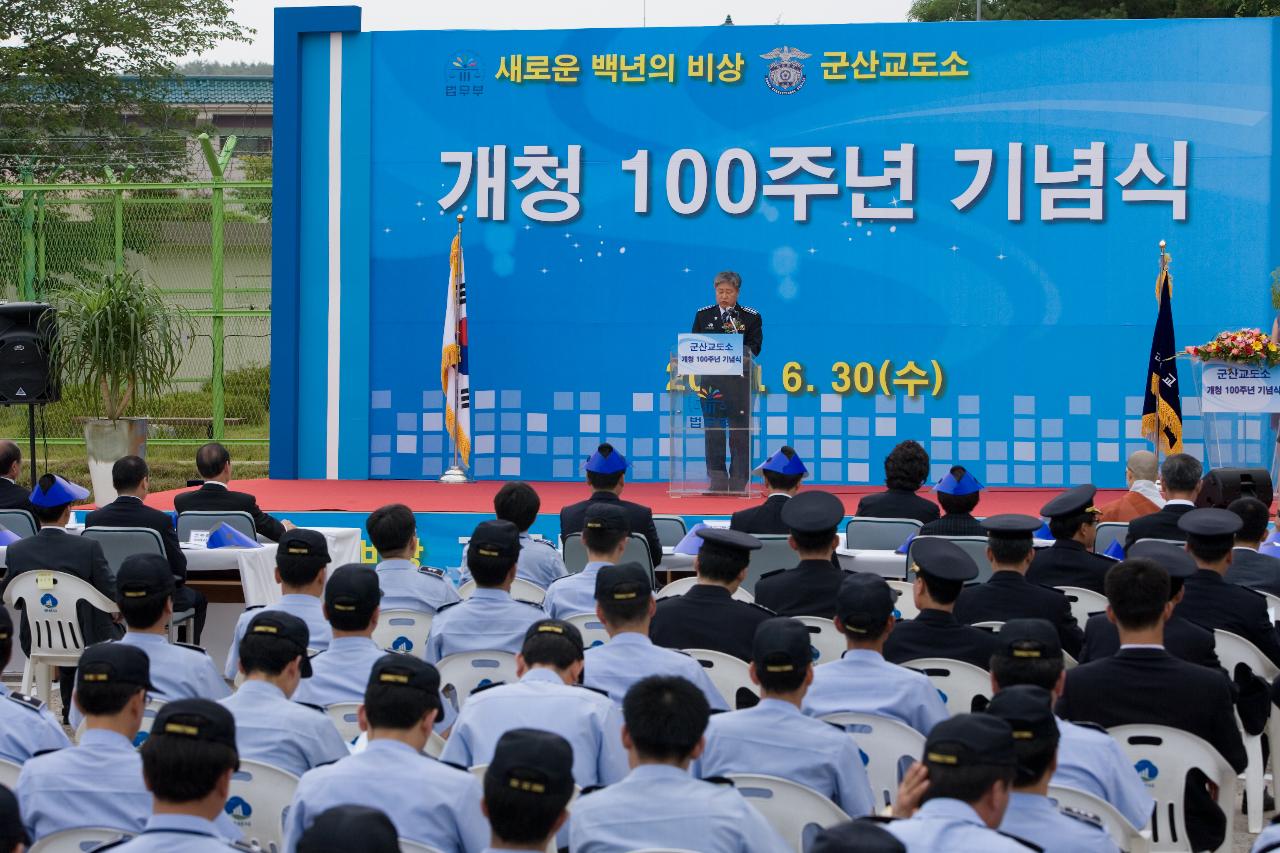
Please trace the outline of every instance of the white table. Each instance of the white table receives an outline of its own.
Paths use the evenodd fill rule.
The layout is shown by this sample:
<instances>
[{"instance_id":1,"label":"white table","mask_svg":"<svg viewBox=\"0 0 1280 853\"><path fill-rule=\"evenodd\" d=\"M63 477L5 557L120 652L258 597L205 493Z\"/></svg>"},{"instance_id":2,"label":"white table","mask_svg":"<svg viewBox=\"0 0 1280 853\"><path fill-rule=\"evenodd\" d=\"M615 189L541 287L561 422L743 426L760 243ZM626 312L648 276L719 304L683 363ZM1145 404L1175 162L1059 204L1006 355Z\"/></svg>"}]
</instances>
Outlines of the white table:
<instances>
[{"instance_id":1,"label":"white table","mask_svg":"<svg viewBox=\"0 0 1280 853\"><path fill-rule=\"evenodd\" d=\"M274 576L277 547L276 543L267 543L258 548L182 549L187 559L188 578L197 580L199 572L239 570L246 606L267 605L280 599L281 589ZM325 535L331 559L329 566L335 568L340 565L360 562L360 530L355 528L339 528L319 527L314 529Z\"/></svg>"}]
</instances>

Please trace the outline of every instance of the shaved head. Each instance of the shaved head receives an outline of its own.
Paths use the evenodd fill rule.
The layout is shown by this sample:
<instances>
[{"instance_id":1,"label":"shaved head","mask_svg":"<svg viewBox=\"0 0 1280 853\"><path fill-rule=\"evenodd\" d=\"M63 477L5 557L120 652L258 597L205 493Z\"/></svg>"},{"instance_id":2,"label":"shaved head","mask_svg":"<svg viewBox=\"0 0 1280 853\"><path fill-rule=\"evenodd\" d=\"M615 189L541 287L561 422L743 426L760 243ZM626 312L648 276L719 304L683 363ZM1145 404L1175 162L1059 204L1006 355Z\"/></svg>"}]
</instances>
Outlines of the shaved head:
<instances>
[{"instance_id":1,"label":"shaved head","mask_svg":"<svg viewBox=\"0 0 1280 853\"><path fill-rule=\"evenodd\" d=\"M1135 480L1141 479L1155 482L1157 475L1157 457L1153 452L1145 450L1139 450L1130 455L1127 461L1127 469Z\"/></svg>"}]
</instances>

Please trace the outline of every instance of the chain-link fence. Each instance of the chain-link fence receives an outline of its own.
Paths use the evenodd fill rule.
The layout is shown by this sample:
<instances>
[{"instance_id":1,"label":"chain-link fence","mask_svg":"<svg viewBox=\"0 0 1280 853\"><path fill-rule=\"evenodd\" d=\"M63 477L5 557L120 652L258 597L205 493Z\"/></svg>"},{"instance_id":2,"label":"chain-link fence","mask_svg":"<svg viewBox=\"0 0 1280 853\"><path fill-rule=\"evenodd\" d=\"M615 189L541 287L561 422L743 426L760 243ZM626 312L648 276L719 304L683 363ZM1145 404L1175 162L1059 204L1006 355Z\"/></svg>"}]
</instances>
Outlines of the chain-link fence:
<instances>
[{"instance_id":1,"label":"chain-link fence","mask_svg":"<svg viewBox=\"0 0 1280 853\"><path fill-rule=\"evenodd\" d=\"M150 418L149 460L153 471L153 488L182 484L191 473L196 446L214 437L231 446L238 477L265 476L268 439L270 339L270 180L205 181L167 184L130 183L127 175L115 174L115 181L98 184L44 184L32 182L0 186L0 299L34 299L58 304L58 287L65 282L93 280L116 271L136 272L191 314L193 334L179 370L157 400L133 406L129 414ZM100 413L100 404L88 388L64 387L62 401L37 409L38 454L49 459L49 470L72 473L84 470L83 422ZM28 414L25 407L0 408L0 438L11 438L28 447ZM253 174L241 165L232 174Z\"/></svg>"}]
</instances>

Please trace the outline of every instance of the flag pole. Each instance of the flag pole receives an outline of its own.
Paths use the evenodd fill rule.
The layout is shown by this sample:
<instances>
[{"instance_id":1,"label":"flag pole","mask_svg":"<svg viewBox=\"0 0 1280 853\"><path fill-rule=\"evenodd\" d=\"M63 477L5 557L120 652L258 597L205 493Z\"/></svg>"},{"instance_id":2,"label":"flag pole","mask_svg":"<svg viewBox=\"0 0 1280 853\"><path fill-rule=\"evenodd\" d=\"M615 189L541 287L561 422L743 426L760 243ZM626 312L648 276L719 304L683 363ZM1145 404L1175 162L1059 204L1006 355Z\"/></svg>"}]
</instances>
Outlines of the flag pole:
<instances>
[{"instance_id":1,"label":"flag pole","mask_svg":"<svg viewBox=\"0 0 1280 853\"><path fill-rule=\"evenodd\" d=\"M1159 481L1159 474L1161 463L1161 441L1162 435L1160 421L1160 397L1158 386L1156 392L1155 419L1155 428L1154 439L1157 475L1157 484ZM1166 252L1166 241L1162 239L1158 243L1160 255L1160 272L1161 292L1157 293L1158 306L1163 298L1163 288L1168 285L1165 280L1167 269L1168 256Z\"/></svg>"},{"instance_id":2,"label":"flag pole","mask_svg":"<svg viewBox=\"0 0 1280 853\"><path fill-rule=\"evenodd\" d=\"M468 483L470 479L460 463L460 454L455 427L454 432L450 434L453 450L453 459L451 467L440 476L439 482L449 484ZM454 340L458 340L459 309L457 288L451 284L451 298L453 302ZM454 413L460 413L459 381L455 375L454 386L450 403ZM460 240L464 215L460 213L456 216L457 224L457 232Z\"/></svg>"}]
</instances>

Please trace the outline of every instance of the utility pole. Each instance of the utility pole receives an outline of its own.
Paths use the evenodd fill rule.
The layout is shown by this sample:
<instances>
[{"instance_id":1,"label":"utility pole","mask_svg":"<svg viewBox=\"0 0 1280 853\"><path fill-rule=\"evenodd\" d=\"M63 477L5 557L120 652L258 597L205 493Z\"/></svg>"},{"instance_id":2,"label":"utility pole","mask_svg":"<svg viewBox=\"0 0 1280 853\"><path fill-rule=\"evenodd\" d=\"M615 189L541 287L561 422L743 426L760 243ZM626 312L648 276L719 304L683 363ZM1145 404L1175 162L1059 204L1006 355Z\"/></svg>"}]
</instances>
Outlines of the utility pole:
<instances>
[{"instance_id":1,"label":"utility pole","mask_svg":"<svg viewBox=\"0 0 1280 853\"><path fill-rule=\"evenodd\" d=\"M982 21L982 9L981 11L982 0L975 0L975 21Z\"/></svg>"}]
</instances>

